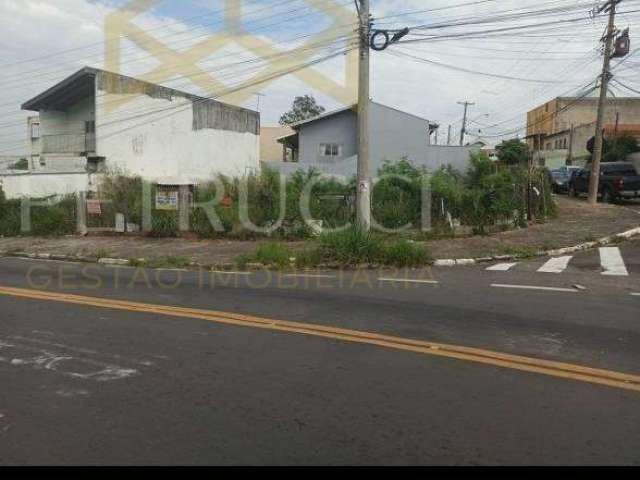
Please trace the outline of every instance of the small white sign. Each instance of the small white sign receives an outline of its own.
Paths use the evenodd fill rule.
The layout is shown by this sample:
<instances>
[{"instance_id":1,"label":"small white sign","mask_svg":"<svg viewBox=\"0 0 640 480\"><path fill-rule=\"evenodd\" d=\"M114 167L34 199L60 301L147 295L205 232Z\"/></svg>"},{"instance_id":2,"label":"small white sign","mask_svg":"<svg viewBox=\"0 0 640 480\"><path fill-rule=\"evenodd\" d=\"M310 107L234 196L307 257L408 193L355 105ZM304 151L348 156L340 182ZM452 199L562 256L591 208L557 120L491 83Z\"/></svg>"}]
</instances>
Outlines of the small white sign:
<instances>
[{"instance_id":1,"label":"small white sign","mask_svg":"<svg viewBox=\"0 0 640 480\"><path fill-rule=\"evenodd\" d=\"M115 218L115 231L118 233L124 233L125 231L125 217L124 215L120 213L116 213Z\"/></svg>"},{"instance_id":2,"label":"small white sign","mask_svg":"<svg viewBox=\"0 0 640 480\"><path fill-rule=\"evenodd\" d=\"M179 195L177 190L158 190L156 194L156 210L178 210L178 199Z\"/></svg>"}]
</instances>

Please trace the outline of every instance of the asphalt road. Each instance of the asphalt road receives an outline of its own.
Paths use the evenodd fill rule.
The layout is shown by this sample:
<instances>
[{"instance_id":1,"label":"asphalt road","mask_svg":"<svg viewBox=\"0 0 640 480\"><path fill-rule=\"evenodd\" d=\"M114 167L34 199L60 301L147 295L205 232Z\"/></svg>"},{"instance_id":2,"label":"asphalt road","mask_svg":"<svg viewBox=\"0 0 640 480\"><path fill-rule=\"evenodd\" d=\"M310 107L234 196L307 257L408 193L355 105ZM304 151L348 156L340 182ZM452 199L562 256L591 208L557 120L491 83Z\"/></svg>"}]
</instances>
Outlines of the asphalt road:
<instances>
[{"instance_id":1,"label":"asphalt road","mask_svg":"<svg viewBox=\"0 0 640 480\"><path fill-rule=\"evenodd\" d=\"M45 464L239 464L243 465L360 464L484 465L489 464L640 464L640 383L607 380L621 374L640 375L640 295L640 241L619 246L628 275L606 276L598 250L574 255L560 273L539 273L545 259L521 262L505 271L492 271L488 265L421 271L396 271L360 273L318 272L291 277L265 271L252 274L152 271L0 258L0 465ZM608 371L595 374L584 367Z\"/></svg>"}]
</instances>

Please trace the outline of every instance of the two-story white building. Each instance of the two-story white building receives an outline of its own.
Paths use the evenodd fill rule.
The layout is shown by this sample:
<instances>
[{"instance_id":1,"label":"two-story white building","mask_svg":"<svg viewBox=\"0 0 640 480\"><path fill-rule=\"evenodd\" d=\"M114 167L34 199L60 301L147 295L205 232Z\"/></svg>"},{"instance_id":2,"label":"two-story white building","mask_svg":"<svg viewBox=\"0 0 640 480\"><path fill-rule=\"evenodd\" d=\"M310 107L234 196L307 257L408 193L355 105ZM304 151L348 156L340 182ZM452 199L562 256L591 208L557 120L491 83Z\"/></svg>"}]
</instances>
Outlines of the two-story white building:
<instances>
[{"instance_id":1,"label":"two-story white building","mask_svg":"<svg viewBox=\"0 0 640 480\"><path fill-rule=\"evenodd\" d=\"M96 186L96 175L106 171L115 171L138 176L153 182L182 184L203 182L216 174L241 176L259 168L260 116L257 112L121 75L94 68L85 67L22 105L23 110L38 112L39 116L28 118L28 143L32 151L29 171L4 176L2 182L6 197L31 196L35 197L94 190Z\"/></svg>"}]
</instances>

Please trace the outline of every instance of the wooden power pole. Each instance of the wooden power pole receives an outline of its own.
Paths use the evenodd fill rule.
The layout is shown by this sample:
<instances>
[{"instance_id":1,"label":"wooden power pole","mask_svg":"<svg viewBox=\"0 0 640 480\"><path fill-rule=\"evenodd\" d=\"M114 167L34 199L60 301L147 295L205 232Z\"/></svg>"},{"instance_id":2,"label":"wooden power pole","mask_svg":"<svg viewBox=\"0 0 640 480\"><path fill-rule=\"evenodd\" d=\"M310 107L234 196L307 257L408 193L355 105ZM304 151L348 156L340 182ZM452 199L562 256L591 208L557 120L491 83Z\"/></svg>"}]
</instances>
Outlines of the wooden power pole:
<instances>
[{"instance_id":1,"label":"wooden power pole","mask_svg":"<svg viewBox=\"0 0 640 480\"><path fill-rule=\"evenodd\" d=\"M607 94L610 77L610 63L613 51L613 42L615 34L615 22L616 6L622 0L609 0L606 4L599 9L599 12L605 11L609 11L609 22L607 32L603 40L605 44L603 69L602 73L596 125L596 129L588 199L589 203L593 205L597 204L599 186L600 166L603 150L603 131Z\"/></svg>"},{"instance_id":2,"label":"wooden power pole","mask_svg":"<svg viewBox=\"0 0 640 480\"><path fill-rule=\"evenodd\" d=\"M357 179L358 183L357 200L357 219L360 227L367 231L371 229L371 183L369 137L370 93L370 0L359 0L359 6L360 41L359 62L358 103L358 144Z\"/></svg>"},{"instance_id":3,"label":"wooden power pole","mask_svg":"<svg viewBox=\"0 0 640 480\"><path fill-rule=\"evenodd\" d=\"M460 137L460 146L464 146L464 139L466 132L467 117L468 111L468 107L476 104L466 101L464 102L458 102L459 105L463 105L464 107L464 113L462 127Z\"/></svg>"}]
</instances>

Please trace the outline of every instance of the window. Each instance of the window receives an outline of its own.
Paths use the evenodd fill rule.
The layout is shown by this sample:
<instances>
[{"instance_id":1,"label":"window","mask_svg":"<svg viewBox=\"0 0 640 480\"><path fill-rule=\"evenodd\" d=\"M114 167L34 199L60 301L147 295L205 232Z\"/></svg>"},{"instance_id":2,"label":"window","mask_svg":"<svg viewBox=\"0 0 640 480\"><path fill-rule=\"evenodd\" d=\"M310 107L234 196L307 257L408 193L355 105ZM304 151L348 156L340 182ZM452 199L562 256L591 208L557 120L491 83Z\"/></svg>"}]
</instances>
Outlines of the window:
<instances>
[{"instance_id":1,"label":"window","mask_svg":"<svg viewBox=\"0 0 640 480\"><path fill-rule=\"evenodd\" d=\"M45 167L46 165L46 161L44 157L42 156L40 156L39 159L39 164L41 167Z\"/></svg>"},{"instance_id":2,"label":"window","mask_svg":"<svg viewBox=\"0 0 640 480\"><path fill-rule=\"evenodd\" d=\"M31 124L31 138L34 139L39 139L40 137L40 124L38 123L35 123Z\"/></svg>"},{"instance_id":3,"label":"window","mask_svg":"<svg viewBox=\"0 0 640 480\"><path fill-rule=\"evenodd\" d=\"M342 155L342 145L336 144L320 144L320 156L327 157L338 157Z\"/></svg>"},{"instance_id":4,"label":"window","mask_svg":"<svg viewBox=\"0 0 640 480\"><path fill-rule=\"evenodd\" d=\"M86 121L85 124L85 133L88 134L94 134L95 132L95 121Z\"/></svg>"},{"instance_id":5,"label":"window","mask_svg":"<svg viewBox=\"0 0 640 480\"><path fill-rule=\"evenodd\" d=\"M636 176L637 174L633 165L627 164L622 164L618 165L605 165L601 168L603 173L609 175L632 176Z\"/></svg>"}]
</instances>

